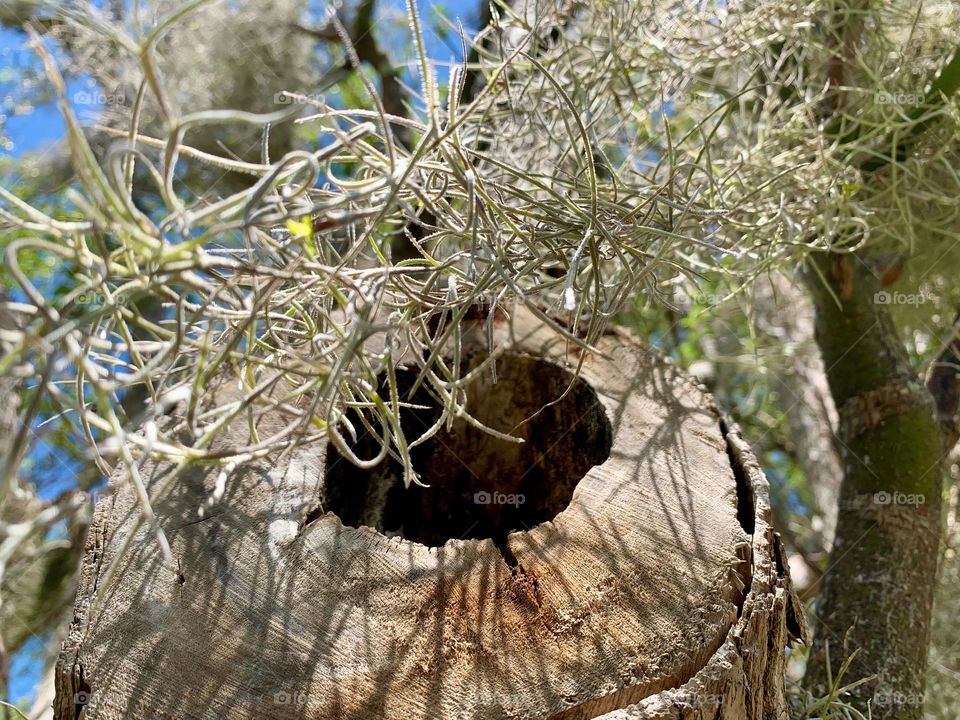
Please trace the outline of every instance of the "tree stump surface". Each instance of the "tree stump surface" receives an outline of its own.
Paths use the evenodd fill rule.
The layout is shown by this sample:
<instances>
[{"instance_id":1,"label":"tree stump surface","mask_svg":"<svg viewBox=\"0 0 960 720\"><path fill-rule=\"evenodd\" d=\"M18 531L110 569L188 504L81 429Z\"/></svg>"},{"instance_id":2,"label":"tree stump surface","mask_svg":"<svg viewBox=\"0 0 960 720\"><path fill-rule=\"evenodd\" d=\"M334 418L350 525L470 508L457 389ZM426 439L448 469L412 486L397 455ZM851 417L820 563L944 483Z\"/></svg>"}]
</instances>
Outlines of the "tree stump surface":
<instances>
[{"instance_id":1,"label":"tree stump surface","mask_svg":"<svg viewBox=\"0 0 960 720\"><path fill-rule=\"evenodd\" d=\"M57 720L151 718L487 719L786 718L783 665L785 646L805 633L778 539L771 528L767 482L737 429L725 424L703 387L623 332L607 333L582 363L578 348L521 306L496 325L497 382L486 372L470 390L470 406L490 427L525 438L522 445L498 440L459 421L420 448L414 462L428 488L404 488L389 463L366 474L349 465L325 441L299 447L284 459L254 460L231 473L223 499L201 518L197 511L213 490L220 468L196 467L165 487L170 464L146 464L144 477L181 569L164 568L153 534L140 522L136 498L128 484L116 481L98 504L86 547L73 623L57 667ZM430 412L417 410L403 421L427 425ZM227 433L243 443L248 429L242 421Z\"/></svg>"}]
</instances>

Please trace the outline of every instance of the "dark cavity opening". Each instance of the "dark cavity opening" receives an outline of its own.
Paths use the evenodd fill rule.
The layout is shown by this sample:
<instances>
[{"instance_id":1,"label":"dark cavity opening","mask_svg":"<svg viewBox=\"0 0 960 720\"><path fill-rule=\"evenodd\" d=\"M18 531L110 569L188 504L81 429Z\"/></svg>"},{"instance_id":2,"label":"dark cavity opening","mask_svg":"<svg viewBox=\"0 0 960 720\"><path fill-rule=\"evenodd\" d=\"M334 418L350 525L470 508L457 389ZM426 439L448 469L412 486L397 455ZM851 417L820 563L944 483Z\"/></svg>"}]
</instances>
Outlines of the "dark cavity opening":
<instances>
[{"instance_id":1,"label":"dark cavity opening","mask_svg":"<svg viewBox=\"0 0 960 720\"><path fill-rule=\"evenodd\" d=\"M498 360L496 384L487 372L468 389L468 408L484 425L525 439L522 445L505 441L459 420L410 452L414 467L427 487L403 486L401 464L389 458L371 470L360 470L330 445L327 456L324 507L336 514L346 526L370 526L389 536L398 536L430 546L440 546L450 539L493 539L510 563L505 541L510 532L526 530L553 518L569 505L576 484L590 468L607 460L612 444L612 426L594 390L584 381L551 363L520 355L506 355ZM408 441L418 437L440 417L437 403L423 387L410 394L417 373L399 368L397 375L402 400L430 408L404 410L401 422ZM367 432L351 447L361 459L377 454L378 439ZM555 402L573 381L573 386L562 400ZM381 391L386 398L385 380L381 378Z\"/></svg>"}]
</instances>

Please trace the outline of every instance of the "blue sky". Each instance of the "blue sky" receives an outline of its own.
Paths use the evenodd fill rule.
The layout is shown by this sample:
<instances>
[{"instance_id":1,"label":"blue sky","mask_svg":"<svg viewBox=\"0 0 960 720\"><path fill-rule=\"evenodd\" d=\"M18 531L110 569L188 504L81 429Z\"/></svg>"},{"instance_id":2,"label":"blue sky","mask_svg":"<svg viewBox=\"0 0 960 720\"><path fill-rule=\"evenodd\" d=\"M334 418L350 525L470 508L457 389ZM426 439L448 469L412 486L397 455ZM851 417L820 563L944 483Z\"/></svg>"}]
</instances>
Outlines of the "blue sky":
<instances>
[{"instance_id":1,"label":"blue sky","mask_svg":"<svg viewBox=\"0 0 960 720\"><path fill-rule=\"evenodd\" d=\"M63 136L65 125L56 105L52 103L36 107L27 114L19 115L12 112L8 105L15 97L18 70L28 66L38 67L38 59L24 47L25 36L22 32L6 28L0 28L0 98L3 104L0 108L0 114L6 115L6 130L15 144L11 151L16 155L33 151L47 143L55 142ZM1 148L0 152L10 152Z\"/></svg>"},{"instance_id":2,"label":"blue sky","mask_svg":"<svg viewBox=\"0 0 960 720\"><path fill-rule=\"evenodd\" d=\"M28 114L18 115L6 106L15 96L18 69L28 66L39 67L38 60L25 46L25 36L21 31L0 27L0 115L6 115L6 131L14 145L9 149L0 148L0 153L10 153L15 156L34 151L62 138L65 130L64 122L54 102L36 106ZM460 18L467 32L474 31L479 1L454 0L444 3L420 0L416 2L425 25L425 38L429 56L438 62L438 76L442 81L446 76L445 66L449 62L459 61L459 38L450 36L445 43L434 30L436 14L441 12L450 19ZM88 83L81 78L69 83L68 96L72 96L75 91L88 88ZM405 9L404 0L388 0L382 3L384 8ZM325 3L310 0L309 7L318 13ZM89 118L96 113L84 107L83 118Z\"/></svg>"}]
</instances>

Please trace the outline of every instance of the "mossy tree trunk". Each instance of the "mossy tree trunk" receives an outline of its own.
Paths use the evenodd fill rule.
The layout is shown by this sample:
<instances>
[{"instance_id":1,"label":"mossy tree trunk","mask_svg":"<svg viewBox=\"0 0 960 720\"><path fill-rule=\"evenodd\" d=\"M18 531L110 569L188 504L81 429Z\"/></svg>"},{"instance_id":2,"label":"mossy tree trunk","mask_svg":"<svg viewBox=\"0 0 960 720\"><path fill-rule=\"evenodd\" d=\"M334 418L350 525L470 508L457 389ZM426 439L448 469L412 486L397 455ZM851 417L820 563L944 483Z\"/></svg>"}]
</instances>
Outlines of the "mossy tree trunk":
<instances>
[{"instance_id":1,"label":"mossy tree trunk","mask_svg":"<svg viewBox=\"0 0 960 720\"><path fill-rule=\"evenodd\" d=\"M840 417L838 439L841 444L844 472L835 542L824 579L815 620L818 627L807 674L807 684L816 695L824 693L828 684L828 665L834 679L844 660L854 654L846 681L872 677L853 691L861 709L870 704L873 718L921 719L931 611L940 536L943 441L934 411L934 400L911 366L876 277L856 255L825 254L814 258L810 284L817 311L816 335Z\"/></svg>"}]
</instances>

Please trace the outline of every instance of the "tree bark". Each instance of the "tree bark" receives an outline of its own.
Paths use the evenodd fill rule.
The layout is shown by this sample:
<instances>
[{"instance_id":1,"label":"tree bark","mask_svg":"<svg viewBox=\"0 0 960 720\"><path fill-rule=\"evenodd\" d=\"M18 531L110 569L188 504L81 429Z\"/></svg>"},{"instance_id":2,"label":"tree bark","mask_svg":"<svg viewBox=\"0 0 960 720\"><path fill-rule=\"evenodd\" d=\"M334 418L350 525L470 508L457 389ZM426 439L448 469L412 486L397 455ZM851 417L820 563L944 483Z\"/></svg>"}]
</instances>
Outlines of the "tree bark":
<instances>
[{"instance_id":1,"label":"tree bark","mask_svg":"<svg viewBox=\"0 0 960 720\"><path fill-rule=\"evenodd\" d=\"M805 681L816 696L826 692L828 671L835 678L842 662L856 653L844 682L872 678L852 691L858 707L865 710L869 702L873 718L921 719L931 610L938 557L941 519L942 443L931 397L911 366L876 277L855 255L824 254L815 257L809 283L817 311L816 334L837 408L844 471L835 541L817 607L816 633Z\"/></svg>"},{"instance_id":2,"label":"tree bark","mask_svg":"<svg viewBox=\"0 0 960 720\"><path fill-rule=\"evenodd\" d=\"M403 487L397 468L385 463L366 473L346 464L329 445L302 446L281 464L259 460L231 474L222 504L196 518L216 482L217 470L197 467L159 494L171 467L147 464L144 472L180 566L175 572L163 567L151 533L140 527L133 492L116 477L111 495L99 502L88 542L74 621L58 665L56 718L95 720L147 717L208 718L472 718L694 718L698 720L785 720L784 648L804 632L799 604L791 591L781 544L771 527L767 482L736 428L725 424L702 387L621 332L605 335L574 378L580 351L522 307L497 324L497 382L486 372L471 389L470 406L485 424L524 438L523 445L492 438L458 420L413 458L428 488ZM427 426L434 418L429 409L412 409L403 422ZM467 354L469 364L482 358L480 339Z\"/></svg>"}]
</instances>

